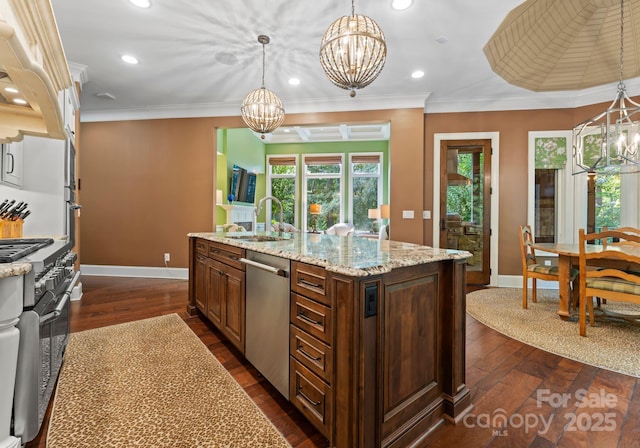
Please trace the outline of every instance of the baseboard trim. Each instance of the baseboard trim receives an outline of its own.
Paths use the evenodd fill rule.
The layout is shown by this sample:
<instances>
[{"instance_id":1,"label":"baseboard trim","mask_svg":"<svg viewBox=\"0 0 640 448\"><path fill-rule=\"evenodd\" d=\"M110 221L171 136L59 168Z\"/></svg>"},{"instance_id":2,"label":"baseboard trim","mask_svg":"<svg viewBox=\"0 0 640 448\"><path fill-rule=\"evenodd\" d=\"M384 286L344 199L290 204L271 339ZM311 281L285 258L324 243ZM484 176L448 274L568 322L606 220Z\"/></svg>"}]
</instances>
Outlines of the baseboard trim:
<instances>
[{"instance_id":1,"label":"baseboard trim","mask_svg":"<svg viewBox=\"0 0 640 448\"><path fill-rule=\"evenodd\" d=\"M516 275L501 275L498 279L498 287L518 288L522 288L523 282L523 277ZM558 281L551 281L537 280L537 289L558 289ZM531 279L529 282L529 290L531 287Z\"/></svg>"},{"instance_id":2,"label":"baseboard trim","mask_svg":"<svg viewBox=\"0 0 640 448\"><path fill-rule=\"evenodd\" d=\"M179 279L188 280L188 268L182 268L149 267L127 266L99 265L89 265L81 264L80 269L83 275L101 276L124 277L162 278L169 279Z\"/></svg>"}]
</instances>

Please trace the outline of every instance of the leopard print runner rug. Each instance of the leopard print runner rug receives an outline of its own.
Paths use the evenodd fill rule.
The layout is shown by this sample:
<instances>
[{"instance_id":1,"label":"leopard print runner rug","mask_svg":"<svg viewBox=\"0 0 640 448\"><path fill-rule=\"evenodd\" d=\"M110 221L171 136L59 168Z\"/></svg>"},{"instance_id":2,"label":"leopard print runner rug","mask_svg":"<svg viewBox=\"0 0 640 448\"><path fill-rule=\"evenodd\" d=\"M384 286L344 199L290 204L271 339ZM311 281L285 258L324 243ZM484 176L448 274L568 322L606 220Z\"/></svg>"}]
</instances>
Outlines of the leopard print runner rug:
<instances>
[{"instance_id":1,"label":"leopard print runner rug","mask_svg":"<svg viewBox=\"0 0 640 448\"><path fill-rule=\"evenodd\" d=\"M623 320L607 317L597 310L595 314L596 322L592 328L587 322L587 337L579 337L578 316L574 314L566 322L557 315L559 305L558 290L538 290L538 300L536 304L529 300L528 309L522 309L522 288L490 288L467 293L467 312L475 319L501 333L534 347L591 365L626 374L640 378L640 326L634 325ZM609 301L602 305L602 310L623 314L636 315L640 314L640 305Z\"/></svg>"},{"instance_id":2,"label":"leopard print runner rug","mask_svg":"<svg viewBox=\"0 0 640 448\"><path fill-rule=\"evenodd\" d=\"M47 448L106 447L120 448L129 447L213 448L218 447L291 447L282 436L237 383L177 314L164 316L71 334L57 388L47 439Z\"/></svg>"}]
</instances>

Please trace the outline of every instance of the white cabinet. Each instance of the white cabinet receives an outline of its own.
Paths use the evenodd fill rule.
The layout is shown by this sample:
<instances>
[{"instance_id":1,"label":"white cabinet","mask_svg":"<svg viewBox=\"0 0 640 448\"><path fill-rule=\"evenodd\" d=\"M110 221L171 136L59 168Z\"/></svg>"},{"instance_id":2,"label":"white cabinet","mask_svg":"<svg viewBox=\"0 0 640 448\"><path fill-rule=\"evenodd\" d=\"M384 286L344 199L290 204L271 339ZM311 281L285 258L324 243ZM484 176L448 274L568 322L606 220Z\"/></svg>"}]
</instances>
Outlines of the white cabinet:
<instances>
[{"instance_id":1,"label":"white cabinet","mask_svg":"<svg viewBox=\"0 0 640 448\"><path fill-rule=\"evenodd\" d=\"M68 138L74 139L75 134L75 116L76 112L79 107L79 99L74 85L69 88L64 90L60 94L61 98L60 101L63 114L65 128L68 134Z\"/></svg>"},{"instance_id":2,"label":"white cabinet","mask_svg":"<svg viewBox=\"0 0 640 448\"><path fill-rule=\"evenodd\" d=\"M20 188L23 186L23 160L24 156L23 145L23 141L0 145L2 147L1 151L2 155L0 181L4 184Z\"/></svg>"}]
</instances>

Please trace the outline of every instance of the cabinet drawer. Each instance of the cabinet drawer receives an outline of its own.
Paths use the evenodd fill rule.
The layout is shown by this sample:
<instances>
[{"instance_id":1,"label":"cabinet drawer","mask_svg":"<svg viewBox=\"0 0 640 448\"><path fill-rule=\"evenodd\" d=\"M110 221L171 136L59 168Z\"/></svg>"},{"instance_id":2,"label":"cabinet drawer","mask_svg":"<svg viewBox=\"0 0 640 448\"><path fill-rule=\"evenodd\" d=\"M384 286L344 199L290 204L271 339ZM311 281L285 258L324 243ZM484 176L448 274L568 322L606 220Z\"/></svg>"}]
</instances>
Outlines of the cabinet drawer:
<instances>
[{"instance_id":1,"label":"cabinet drawer","mask_svg":"<svg viewBox=\"0 0 640 448\"><path fill-rule=\"evenodd\" d=\"M327 289L328 284L326 271L324 268L297 262L292 262L292 271L291 290L316 300L331 307L331 303Z\"/></svg>"},{"instance_id":2,"label":"cabinet drawer","mask_svg":"<svg viewBox=\"0 0 640 448\"><path fill-rule=\"evenodd\" d=\"M204 256L208 255L208 244L206 240L201 239L197 239L196 242L196 252L199 254L206 255Z\"/></svg>"},{"instance_id":3,"label":"cabinet drawer","mask_svg":"<svg viewBox=\"0 0 640 448\"><path fill-rule=\"evenodd\" d=\"M333 326L331 309L321 304L295 293L291 293L291 308L290 315L291 323L302 329L308 333L329 344L332 345Z\"/></svg>"},{"instance_id":4,"label":"cabinet drawer","mask_svg":"<svg viewBox=\"0 0 640 448\"><path fill-rule=\"evenodd\" d=\"M290 400L294 406L302 412L305 416L327 439L332 440L331 434L333 415L333 393L332 388L298 362L295 358L290 357Z\"/></svg>"},{"instance_id":5,"label":"cabinet drawer","mask_svg":"<svg viewBox=\"0 0 640 448\"><path fill-rule=\"evenodd\" d=\"M332 384L333 364L333 352L331 347L327 345L293 325L290 326L290 354L306 367L308 368L328 383Z\"/></svg>"},{"instance_id":6,"label":"cabinet drawer","mask_svg":"<svg viewBox=\"0 0 640 448\"><path fill-rule=\"evenodd\" d=\"M226 264L234 267L243 271L245 270L245 265L240 262L238 259L244 257L244 249L238 247L227 245L221 243L209 241L208 244L208 256Z\"/></svg>"}]
</instances>

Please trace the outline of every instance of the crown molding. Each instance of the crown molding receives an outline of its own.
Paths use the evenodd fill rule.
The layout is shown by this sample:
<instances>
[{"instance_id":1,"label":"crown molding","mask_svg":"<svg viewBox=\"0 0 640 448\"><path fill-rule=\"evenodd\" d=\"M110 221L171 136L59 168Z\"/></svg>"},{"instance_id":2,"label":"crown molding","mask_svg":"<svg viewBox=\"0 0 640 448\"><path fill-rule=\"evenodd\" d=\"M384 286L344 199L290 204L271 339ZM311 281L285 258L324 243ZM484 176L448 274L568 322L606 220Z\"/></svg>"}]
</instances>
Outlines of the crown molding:
<instances>
[{"instance_id":1,"label":"crown molding","mask_svg":"<svg viewBox=\"0 0 640 448\"><path fill-rule=\"evenodd\" d=\"M442 97L431 98L431 92L426 92L420 95L396 96L369 96L363 95L352 98L319 98L300 101L287 101L286 106L286 114L336 112L414 108L424 108L426 113L481 112L513 110L534 110L541 109L574 108L614 100L617 89L617 82L579 91L545 92L530 92L523 89L520 95L514 96L475 98L464 100ZM120 109L97 111L84 111L80 119L84 122L119 121L153 119L240 116L239 103L229 103L153 106L142 108ZM640 95L640 77L625 81L628 94L632 96Z\"/></svg>"}]
</instances>

